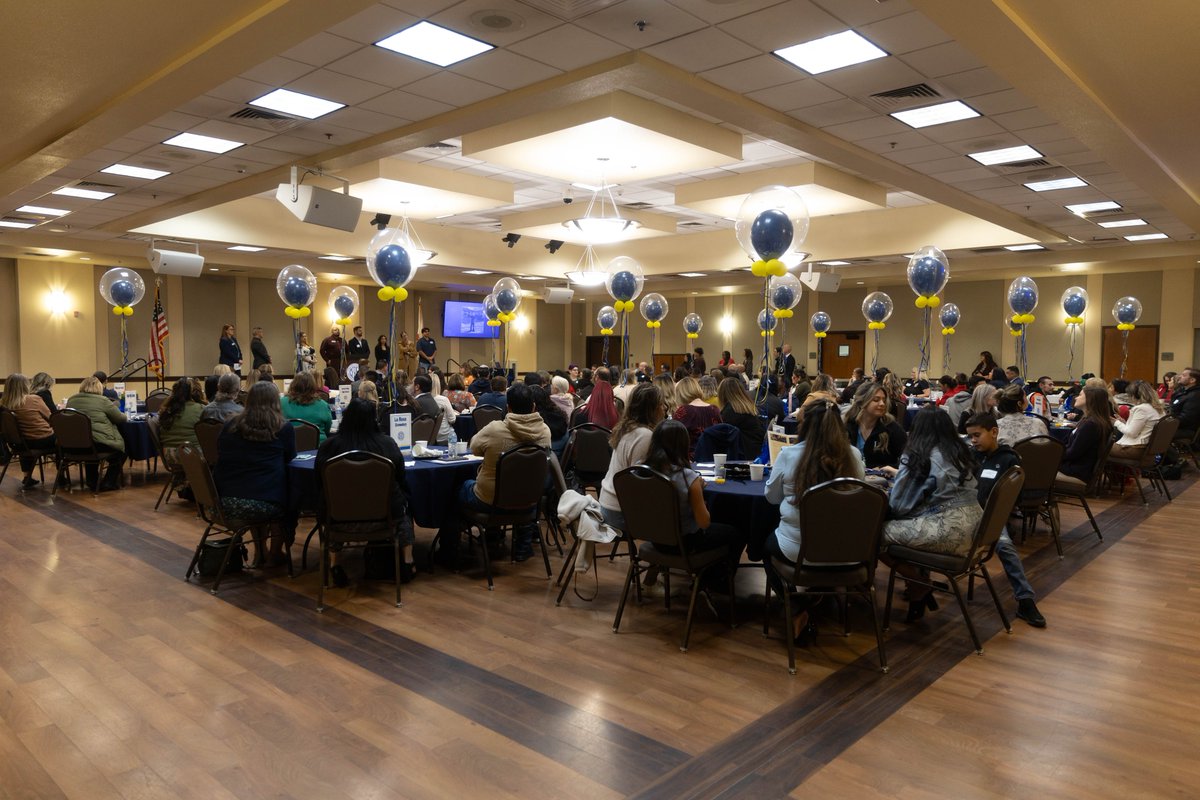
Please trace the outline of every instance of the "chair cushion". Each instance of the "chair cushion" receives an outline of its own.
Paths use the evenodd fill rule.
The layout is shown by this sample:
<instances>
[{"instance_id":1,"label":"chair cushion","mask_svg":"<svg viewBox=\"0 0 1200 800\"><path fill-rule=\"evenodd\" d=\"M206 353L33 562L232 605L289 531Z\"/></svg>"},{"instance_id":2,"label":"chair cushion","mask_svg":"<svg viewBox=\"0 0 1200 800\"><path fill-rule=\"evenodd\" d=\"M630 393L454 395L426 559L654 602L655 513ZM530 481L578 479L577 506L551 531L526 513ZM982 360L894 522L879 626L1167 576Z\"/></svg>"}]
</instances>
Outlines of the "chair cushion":
<instances>
[{"instance_id":1,"label":"chair cushion","mask_svg":"<svg viewBox=\"0 0 1200 800\"><path fill-rule=\"evenodd\" d=\"M1087 486L1085 482L1077 478L1060 474L1055 480L1053 487L1055 493L1073 496L1081 496L1085 494Z\"/></svg>"},{"instance_id":2,"label":"chair cushion","mask_svg":"<svg viewBox=\"0 0 1200 800\"><path fill-rule=\"evenodd\" d=\"M886 553L893 558L931 569L957 575L967 570L967 560L965 556L939 554L918 550L900 545L892 544L887 547Z\"/></svg>"},{"instance_id":3,"label":"chair cushion","mask_svg":"<svg viewBox=\"0 0 1200 800\"><path fill-rule=\"evenodd\" d=\"M683 555L663 552L659 550L650 542L643 542L638 544L637 553L638 559L647 563L668 569L687 570L688 562ZM693 568L699 571L724 558L728 555L728 549L721 548L691 553L690 561Z\"/></svg>"}]
</instances>

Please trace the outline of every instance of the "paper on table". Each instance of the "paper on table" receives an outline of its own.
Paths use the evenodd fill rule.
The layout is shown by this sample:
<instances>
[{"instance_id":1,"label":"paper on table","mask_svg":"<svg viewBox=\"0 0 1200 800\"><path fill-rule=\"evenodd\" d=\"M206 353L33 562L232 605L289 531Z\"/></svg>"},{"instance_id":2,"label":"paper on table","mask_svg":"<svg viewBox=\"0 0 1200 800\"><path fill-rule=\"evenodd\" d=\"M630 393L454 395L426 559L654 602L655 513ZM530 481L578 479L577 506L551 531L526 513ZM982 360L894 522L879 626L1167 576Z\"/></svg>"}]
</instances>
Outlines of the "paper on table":
<instances>
[{"instance_id":1,"label":"paper on table","mask_svg":"<svg viewBox=\"0 0 1200 800\"><path fill-rule=\"evenodd\" d=\"M303 453L296 456L295 459L297 461L303 461L315 459L316 455L313 453Z\"/></svg>"},{"instance_id":2,"label":"paper on table","mask_svg":"<svg viewBox=\"0 0 1200 800\"><path fill-rule=\"evenodd\" d=\"M414 460L407 460L404 462L406 467L412 467L415 465L416 461Z\"/></svg>"}]
</instances>

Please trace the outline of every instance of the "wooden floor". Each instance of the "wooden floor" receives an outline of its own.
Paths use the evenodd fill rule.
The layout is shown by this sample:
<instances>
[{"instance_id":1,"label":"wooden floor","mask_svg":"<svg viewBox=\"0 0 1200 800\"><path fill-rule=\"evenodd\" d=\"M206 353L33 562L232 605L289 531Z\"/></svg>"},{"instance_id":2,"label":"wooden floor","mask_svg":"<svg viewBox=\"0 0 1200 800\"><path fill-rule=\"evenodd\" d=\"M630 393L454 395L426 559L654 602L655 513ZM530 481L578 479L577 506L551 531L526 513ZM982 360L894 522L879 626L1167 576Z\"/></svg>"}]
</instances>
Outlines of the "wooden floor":
<instances>
[{"instance_id":1,"label":"wooden floor","mask_svg":"<svg viewBox=\"0 0 1200 800\"><path fill-rule=\"evenodd\" d=\"M975 657L959 614L948 606L914 626L894 621L888 640L892 672L880 676L864 610L855 608L850 638L823 632L789 677L782 641L761 637L761 572L746 570L739 582L741 626L732 630L701 609L688 654L677 651L684 603L665 614L659 599L628 609L619 636L610 631L624 565L602 562L597 599L588 603L570 593L560 608L539 559L499 566L493 593L478 572L423 574L404 590L404 608L392 608L390 585L369 582L329 593L330 610L315 613L316 575L231 577L217 597L181 577L201 529L190 507L173 502L155 514L156 481L97 497L77 493L50 501L48 489L20 493L11 473L0 489L0 797L159 798L732 797L1195 797L1200 786L1200 685L1200 573L1193 537L1200 495L1187 472L1175 503L1098 502L1106 542L1100 544L1075 510L1063 511L1067 558L1059 560L1043 534L1021 548L1050 628L1037 631L1018 621L1008 636L983 594L971 605L987 651Z\"/></svg>"}]
</instances>

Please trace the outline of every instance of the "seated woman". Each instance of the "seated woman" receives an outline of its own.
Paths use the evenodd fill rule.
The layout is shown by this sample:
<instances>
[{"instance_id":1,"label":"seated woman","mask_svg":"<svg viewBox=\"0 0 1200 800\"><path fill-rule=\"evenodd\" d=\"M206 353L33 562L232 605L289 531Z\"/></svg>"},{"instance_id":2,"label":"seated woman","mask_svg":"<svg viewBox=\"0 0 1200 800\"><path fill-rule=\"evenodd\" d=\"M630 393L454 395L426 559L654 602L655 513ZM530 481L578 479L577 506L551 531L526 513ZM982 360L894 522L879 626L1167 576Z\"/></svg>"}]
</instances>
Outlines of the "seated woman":
<instances>
[{"instance_id":1,"label":"seated woman","mask_svg":"<svg viewBox=\"0 0 1200 800\"><path fill-rule=\"evenodd\" d=\"M1059 473L1087 482L1093 473L1103 445L1108 441L1113 429L1112 419L1115 415L1112 409L1110 395L1104 386L1086 385L1074 407L1082 415L1079 422L1070 435L1059 469Z\"/></svg>"},{"instance_id":2,"label":"seated woman","mask_svg":"<svg viewBox=\"0 0 1200 800\"><path fill-rule=\"evenodd\" d=\"M319 441L324 441L328 435L332 424L332 415L328 404L319 397L314 376L309 372L301 372L293 378L287 396L282 399L281 404L282 414L286 420L302 420L316 425L320 430Z\"/></svg>"},{"instance_id":3,"label":"seated woman","mask_svg":"<svg viewBox=\"0 0 1200 800\"><path fill-rule=\"evenodd\" d=\"M951 555L966 555L983 511L979 503L972 453L957 433L948 416L932 405L917 412L890 494L889 503L892 519L885 524L883 535L884 542L927 552ZM935 610L937 606L930 587L912 583L909 587L909 609L906 620L912 622L922 617L926 609ZM898 567L897 571L909 578L923 577L912 570Z\"/></svg>"},{"instance_id":4,"label":"seated woman","mask_svg":"<svg viewBox=\"0 0 1200 800\"><path fill-rule=\"evenodd\" d=\"M227 517L246 522L279 525L281 535L271 537L268 565L275 566L283 562L283 547L285 539L290 545L295 535L295 521L287 512L287 466L296 456L294 428L285 421L281 410L278 389L272 384L254 381L249 390L244 411L227 422L219 435L218 446L220 457L213 471L223 510ZM263 553L261 535L255 534L260 562Z\"/></svg>"},{"instance_id":5,"label":"seated woman","mask_svg":"<svg viewBox=\"0 0 1200 800\"><path fill-rule=\"evenodd\" d=\"M850 408L845 414L844 420L849 441L862 454L867 469L898 468L908 436L889 411L889 401L883 386L878 383L865 383L857 391Z\"/></svg>"},{"instance_id":6,"label":"seated woman","mask_svg":"<svg viewBox=\"0 0 1200 800\"><path fill-rule=\"evenodd\" d=\"M722 421L738 428L741 451L743 459L754 461L760 455L766 434L766 421L760 416L742 381L737 378L725 378L718 387L718 396L721 404L720 417Z\"/></svg>"},{"instance_id":7,"label":"seated woman","mask_svg":"<svg viewBox=\"0 0 1200 800\"><path fill-rule=\"evenodd\" d=\"M210 421L217 421L223 423L245 410L237 401L241 385L239 377L235 374L229 372L219 378L216 394L211 402L203 408L201 415L201 420Z\"/></svg>"},{"instance_id":8,"label":"seated woman","mask_svg":"<svg viewBox=\"0 0 1200 800\"><path fill-rule=\"evenodd\" d=\"M447 390L444 395L450 402L456 413L469 412L476 404L476 397L466 390L466 385L461 374L455 373L449 376L447 380Z\"/></svg>"},{"instance_id":9,"label":"seated woman","mask_svg":"<svg viewBox=\"0 0 1200 800\"><path fill-rule=\"evenodd\" d=\"M317 455L315 466L319 490L322 467L334 456L353 451L363 451L378 454L390 460L395 467L394 478L389 495L391 511L401 537L402 558L400 579L402 583L410 582L415 575L413 551L414 534L412 525L408 518L404 459L395 441L381 431L376 421L375 410L369 401L356 397L344 410L338 434L321 445ZM331 553L331 576L336 586L347 586L349 581L344 569L337 561L337 553Z\"/></svg>"},{"instance_id":10,"label":"seated woman","mask_svg":"<svg viewBox=\"0 0 1200 800\"><path fill-rule=\"evenodd\" d=\"M792 411L791 416L795 418L802 423L804 414L807 408L815 404L826 402L838 403L840 394L832 377L824 373L818 373L810 383L805 381L808 387L801 400L798 392L793 392Z\"/></svg>"},{"instance_id":11,"label":"seated woman","mask_svg":"<svg viewBox=\"0 0 1200 800\"><path fill-rule=\"evenodd\" d=\"M204 379L204 392L205 402L208 403L213 401L218 390L218 385L220 377L227 374L233 374L231 367L223 363L215 366L211 374Z\"/></svg>"},{"instance_id":12,"label":"seated woman","mask_svg":"<svg viewBox=\"0 0 1200 800\"><path fill-rule=\"evenodd\" d=\"M794 564L798 557L802 533L800 527L798 502L807 489L832 479L846 477L862 479L866 474L862 454L850 445L836 403L825 400L811 405L805 414L798 444L781 448L765 486L765 496L768 501L780 506L780 523L773 535L768 536L765 545L766 552ZM797 613L794 623L793 637L803 643L801 634L807 630L809 635L815 631L808 624L808 612ZM784 583L766 558L768 580L780 595L785 589Z\"/></svg>"},{"instance_id":13,"label":"seated woman","mask_svg":"<svg viewBox=\"0 0 1200 800\"><path fill-rule=\"evenodd\" d=\"M557 405L562 412L565 418L569 418L575 407L570 391L570 383L568 379L564 377L555 375L551 378L550 385L550 400Z\"/></svg>"},{"instance_id":14,"label":"seated woman","mask_svg":"<svg viewBox=\"0 0 1200 800\"><path fill-rule=\"evenodd\" d=\"M903 384L903 394L907 397L916 397L929 398L931 388L925 372L914 367L911 372L911 378Z\"/></svg>"},{"instance_id":15,"label":"seated woman","mask_svg":"<svg viewBox=\"0 0 1200 800\"><path fill-rule=\"evenodd\" d=\"M611 430L619 423L620 415L617 410L615 397L611 383L605 380L597 380L585 405L580 408L579 422L589 422Z\"/></svg>"},{"instance_id":16,"label":"seated woman","mask_svg":"<svg viewBox=\"0 0 1200 800\"><path fill-rule=\"evenodd\" d=\"M1127 390L1128 394L1134 402L1129 414L1128 420L1122 420L1119 416L1112 418L1112 422L1117 431L1121 432L1121 437L1112 447L1111 456L1124 459L1139 459L1144 453L1155 423L1165 415L1165 408L1155 389L1146 382L1139 380L1132 383Z\"/></svg>"},{"instance_id":17,"label":"seated woman","mask_svg":"<svg viewBox=\"0 0 1200 800\"><path fill-rule=\"evenodd\" d=\"M8 375L5 382L4 393L0 401L3 407L13 412L16 419L18 428L28 449L52 449L55 445L54 433L49 423L51 411L41 397L31 392L31 384L29 378L19 372ZM20 466L23 473L22 487L31 488L41 482L32 477L32 471L37 462L33 457L20 456Z\"/></svg>"},{"instance_id":18,"label":"seated woman","mask_svg":"<svg viewBox=\"0 0 1200 800\"><path fill-rule=\"evenodd\" d=\"M690 442L688 449L689 458L694 451L696 444L704 430L721 422L720 412L705 399L700 383L695 378L688 376L676 383L676 396L680 404L673 414L673 419L682 423L689 436Z\"/></svg>"},{"instance_id":19,"label":"seated woman","mask_svg":"<svg viewBox=\"0 0 1200 800\"><path fill-rule=\"evenodd\" d=\"M176 452L179 447L189 443L196 444L195 426L204 410L202 385L197 386L187 377L178 379L172 387L171 394L164 402L159 413L159 438L164 457L169 467L177 464Z\"/></svg>"},{"instance_id":20,"label":"seated woman","mask_svg":"<svg viewBox=\"0 0 1200 800\"><path fill-rule=\"evenodd\" d=\"M715 408L719 408L719 400L717 396L718 379L717 374L722 381L725 376L715 368L716 375L710 374L697 378L698 385L702 396L704 400Z\"/></svg>"},{"instance_id":21,"label":"seated woman","mask_svg":"<svg viewBox=\"0 0 1200 800\"><path fill-rule=\"evenodd\" d=\"M654 376L652 381L659 390L662 397L664 412L664 418L672 416L674 412L678 407L678 403L676 395L675 379L669 374L664 372Z\"/></svg>"},{"instance_id":22,"label":"seated woman","mask_svg":"<svg viewBox=\"0 0 1200 800\"><path fill-rule=\"evenodd\" d=\"M1023 388L1016 384L1009 384L995 394L996 401L997 423L999 434L999 444L1011 446L1024 439L1047 434L1045 421L1039 416L1027 416L1024 412L1027 400Z\"/></svg>"},{"instance_id":23,"label":"seated woman","mask_svg":"<svg viewBox=\"0 0 1200 800\"><path fill-rule=\"evenodd\" d=\"M550 431L551 443L551 450L561 461L568 438L568 418L561 410L559 406L552 401L551 396L543 386L536 386L531 389L534 402L535 411L539 414Z\"/></svg>"},{"instance_id":24,"label":"seated woman","mask_svg":"<svg viewBox=\"0 0 1200 800\"><path fill-rule=\"evenodd\" d=\"M96 449L104 455L108 463L103 482L98 484L98 463L88 463L84 465L86 482L89 488L103 492L118 489L122 486L122 466L125 461L125 443L116 425L126 421L126 417L111 400L103 396L103 385L93 376L83 380L77 393L68 399L67 406L88 416L92 424L92 437Z\"/></svg>"},{"instance_id":25,"label":"seated woman","mask_svg":"<svg viewBox=\"0 0 1200 800\"><path fill-rule=\"evenodd\" d=\"M625 524L614 489L613 479L617 473L629 467L643 463L648 452L651 435L655 427L665 418L665 408L661 393L655 383L638 385L630 395L630 401L624 414L610 436L612 452L608 470L602 482L599 499L605 523L622 531Z\"/></svg>"},{"instance_id":26,"label":"seated woman","mask_svg":"<svg viewBox=\"0 0 1200 800\"><path fill-rule=\"evenodd\" d=\"M34 375L31 380L31 387L30 392L42 398L50 412L53 413L57 408L51 390L56 383L54 378L49 373L43 372L39 372Z\"/></svg>"}]
</instances>

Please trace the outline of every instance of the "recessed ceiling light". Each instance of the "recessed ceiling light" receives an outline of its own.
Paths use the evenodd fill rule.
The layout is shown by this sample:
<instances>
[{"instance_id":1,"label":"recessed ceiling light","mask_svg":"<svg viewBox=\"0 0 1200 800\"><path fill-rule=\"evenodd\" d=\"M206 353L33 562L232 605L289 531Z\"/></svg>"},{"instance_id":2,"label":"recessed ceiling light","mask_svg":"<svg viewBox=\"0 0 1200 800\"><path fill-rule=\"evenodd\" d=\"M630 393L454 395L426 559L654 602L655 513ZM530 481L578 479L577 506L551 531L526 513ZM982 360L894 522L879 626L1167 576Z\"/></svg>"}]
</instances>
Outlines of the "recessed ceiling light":
<instances>
[{"instance_id":1,"label":"recessed ceiling light","mask_svg":"<svg viewBox=\"0 0 1200 800\"><path fill-rule=\"evenodd\" d=\"M546 279L542 276L524 275L525 276L518 276L519 280L532 281L541 281Z\"/></svg>"},{"instance_id":2,"label":"recessed ceiling light","mask_svg":"<svg viewBox=\"0 0 1200 800\"><path fill-rule=\"evenodd\" d=\"M463 274L472 275L485 275L492 274L491 271L480 270L476 269L470 270L465 270Z\"/></svg>"},{"instance_id":3,"label":"recessed ceiling light","mask_svg":"<svg viewBox=\"0 0 1200 800\"><path fill-rule=\"evenodd\" d=\"M243 145L245 143L192 133L181 133L163 142L163 144L176 146L219 154L225 153Z\"/></svg>"},{"instance_id":4,"label":"recessed ceiling light","mask_svg":"<svg viewBox=\"0 0 1200 800\"><path fill-rule=\"evenodd\" d=\"M891 113L890 116L914 128L922 128L980 116L979 112L962 102L956 100L925 107L905 110Z\"/></svg>"},{"instance_id":5,"label":"recessed ceiling light","mask_svg":"<svg viewBox=\"0 0 1200 800\"><path fill-rule=\"evenodd\" d=\"M863 281L859 280L861 281L856 281L856 285L860 285L858 286L864 285L864 281Z\"/></svg>"},{"instance_id":6,"label":"recessed ceiling light","mask_svg":"<svg viewBox=\"0 0 1200 800\"><path fill-rule=\"evenodd\" d=\"M260 252L265 250L268 248L262 247L241 245L227 247L228 250L246 252Z\"/></svg>"},{"instance_id":7,"label":"recessed ceiling light","mask_svg":"<svg viewBox=\"0 0 1200 800\"><path fill-rule=\"evenodd\" d=\"M1025 161L1041 158L1043 154L1028 145L1017 146L969 154L969 157L986 166Z\"/></svg>"},{"instance_id":8,"label":"recessed ceiling light","mask_svg":"<svg viewBox=\"0 0 1200 800\"><path fill-rule=\"evenodd\" d=\"M51 191L52 194L58 195L75 197L87 199L102 200L114 196L115 193L84 189L70 186Z\"/></svg>"},{"instance_id":9,"label":"recessed ceiling light","mask_svg":"<svg viewBox=\"0 0 1200 800\"><path fill-rule=\"evenodd\" d=\"M210 267L209 270L214 272L219 271L219 268L215 267Z\"/></svg>"},{"instance_id":10,"label":"recessed ceiling light","mask_svg":"<svg viewBox=\"0 0 1200 800\"><path fill-rule=\"evenodd\" d=\"M851 263L847 261L835 260L833 261L818 262L822 265L827 266L845 266Z\"/></svg>"},{"instance_id":11,"label":"recessed ceiling light","mask_svg":"<svg viewBox=\"0 0 1200 800\"><path fill-rule=\"evenodd\" d=\"M154 180L172 174L166 171L120 164L115 164L100 170L103 173L113 174L150 180Z\"/></svg>"},{"instance_id":12,"label":"recessed ceiling light","mask_svg":"<svg viewBox=\"0 0 1200 800\"><path fill-rule=\"evenodd\" d=\"M773 53L810 74L819 74L836 69L884 57L889 54L853 31L845 31L840 33L777 50Z\"/></svg>"},{"instance_id":13,"label":"recessed ceiling light","mask_svg":"<svg viewBox=\"0 0 1200 800\"><path fill-rule=\"evenodd\" d=\"M1083 187L1089 185L1080 178L1072 176L1067 178L1058 179L1025 183L1024 186L1029 189L1036 192L1041 192Z\"/></svg>"},{"instance_id":14,"label":"recessed ceiling light","mask_svg":"<svg viewBox=\"0 0 1200 800\"><path fill-rule=\"evenodd\" d=\"M17 228L25 229L34 227L36 223L32 222L27 222L16 220L0 219L0 227Z\"/></svg>"},{"instance_id":15,"label":"recessed ceiling light","mask_svg":"<svg viewBox=\"0 0 1200 800\"><path fill-rule=\"evenodd\" d=\"M90 261L93 260L89 257L80 257L79 260L84 261Z\"/></svg>"},{"instance_id":16,"label":"recessed ceiling light","mask_svg":"<svg viewBox=\"0 0 1200 800\"><path fill-rule=\"evenodd\" d=\"M1125 236L1124 238L1128 241L1140 241L1164 239L1170 238L1164 233L1150 233L1148 234L1140 234Z\"/></svg>"},{"instance_id":17,"label":"recessed ceiling light","mask_svg":"<svg viewBox=\"0 0 1200 800\"><path fill-rule=\"evenodd\" d=\"M50 216L62 216L71 213L67 210L30 205L18 207L17 211Z\"/></svg>"},{"instance_id":18,"label":"recessed ceiling light","mask_svg":"<svg viewBox=\"0 0 1200 800\"><path fill-rule=\"evenodd\" d=\"M680 277L694 278L695 277L704 277L705 273L693 272L686 272L682 273L678 273Z\"/></svg>"},{"instance_id":19,"label":"recessed ceiling light","mask_svg":"<svg viewBox=\"0 0 1200 800\"><path fill-rule=\"evenodd\" d=\"M338 255L323 255L318 257L319 259L340 262L350 261L355 259L353 257Z\"/></svg>"},{"instance_id":20,"label":"recessed ceiling light","mask_svg":"<svg viewBox=\"0 0 1200 800\"><path fill-rule=\"evenodd\" d=\"M1117 228L1139 226L1149 224L1144 220L1139 218L1131 219L1100 222L1096 223L1101 227L1106 228Z\"/></svg>"},{"instance_id":21,"label":"recessed ceiling light","mask_svg":"<svg viewBox=\"0 0 1200 800\"><path fill-rule=\"evenodd\" d=\"M296 116L312 119L320 117L346 106L344 104L285 89L277 89L249 102L249 105L265 108Z\"/></svg>"},{"instance_id":22,"label":"recessed ceiling light","mask_svg":"<svg viewBox=\"0 0 1200 800\"><path fill-rule=\"evenodd\" d=\"M1007 246L1003 249L1010 251L1024 251L1043 250L1047 248L1039 244L1030 243L1028 244L1024 244Z\"/></svg>"},{"instance_id":23,"label":"recessed ceiling light","mask_svg":"<svg viewBox=\"0 0 1200 800\"><path fill-rule=\"evenodd\" d=\"M1109 210L1120 210L1123 206L1113 201L1101 201L1099 202L1069 205L1065 206L1066 209L1077 215L1084 216L1090 213Z\"/></svg>"},{"instance_id":24,"label":"recessed ceiling light","mask_svg":"<svg viewBox=\"0 0 1200 800\"><path fill-rule=\"evenodd\" d=\"M423 21L375 43L377 46L430 63L444 67L493 49L492 45L447 29L427 21Z\"/></svg>"},{"instance_id":25,"label":"recessed ceiling light","mask_svg":"<svg viewBox=\"0 0 1200 800\"><path fill-rule=\"evenodd\" d=\"M1059 267L1060 271L1067 272L1079 272L1087 270L1087 264L1077 264L1065 264Z\"/></svg>"}]
</instances>

